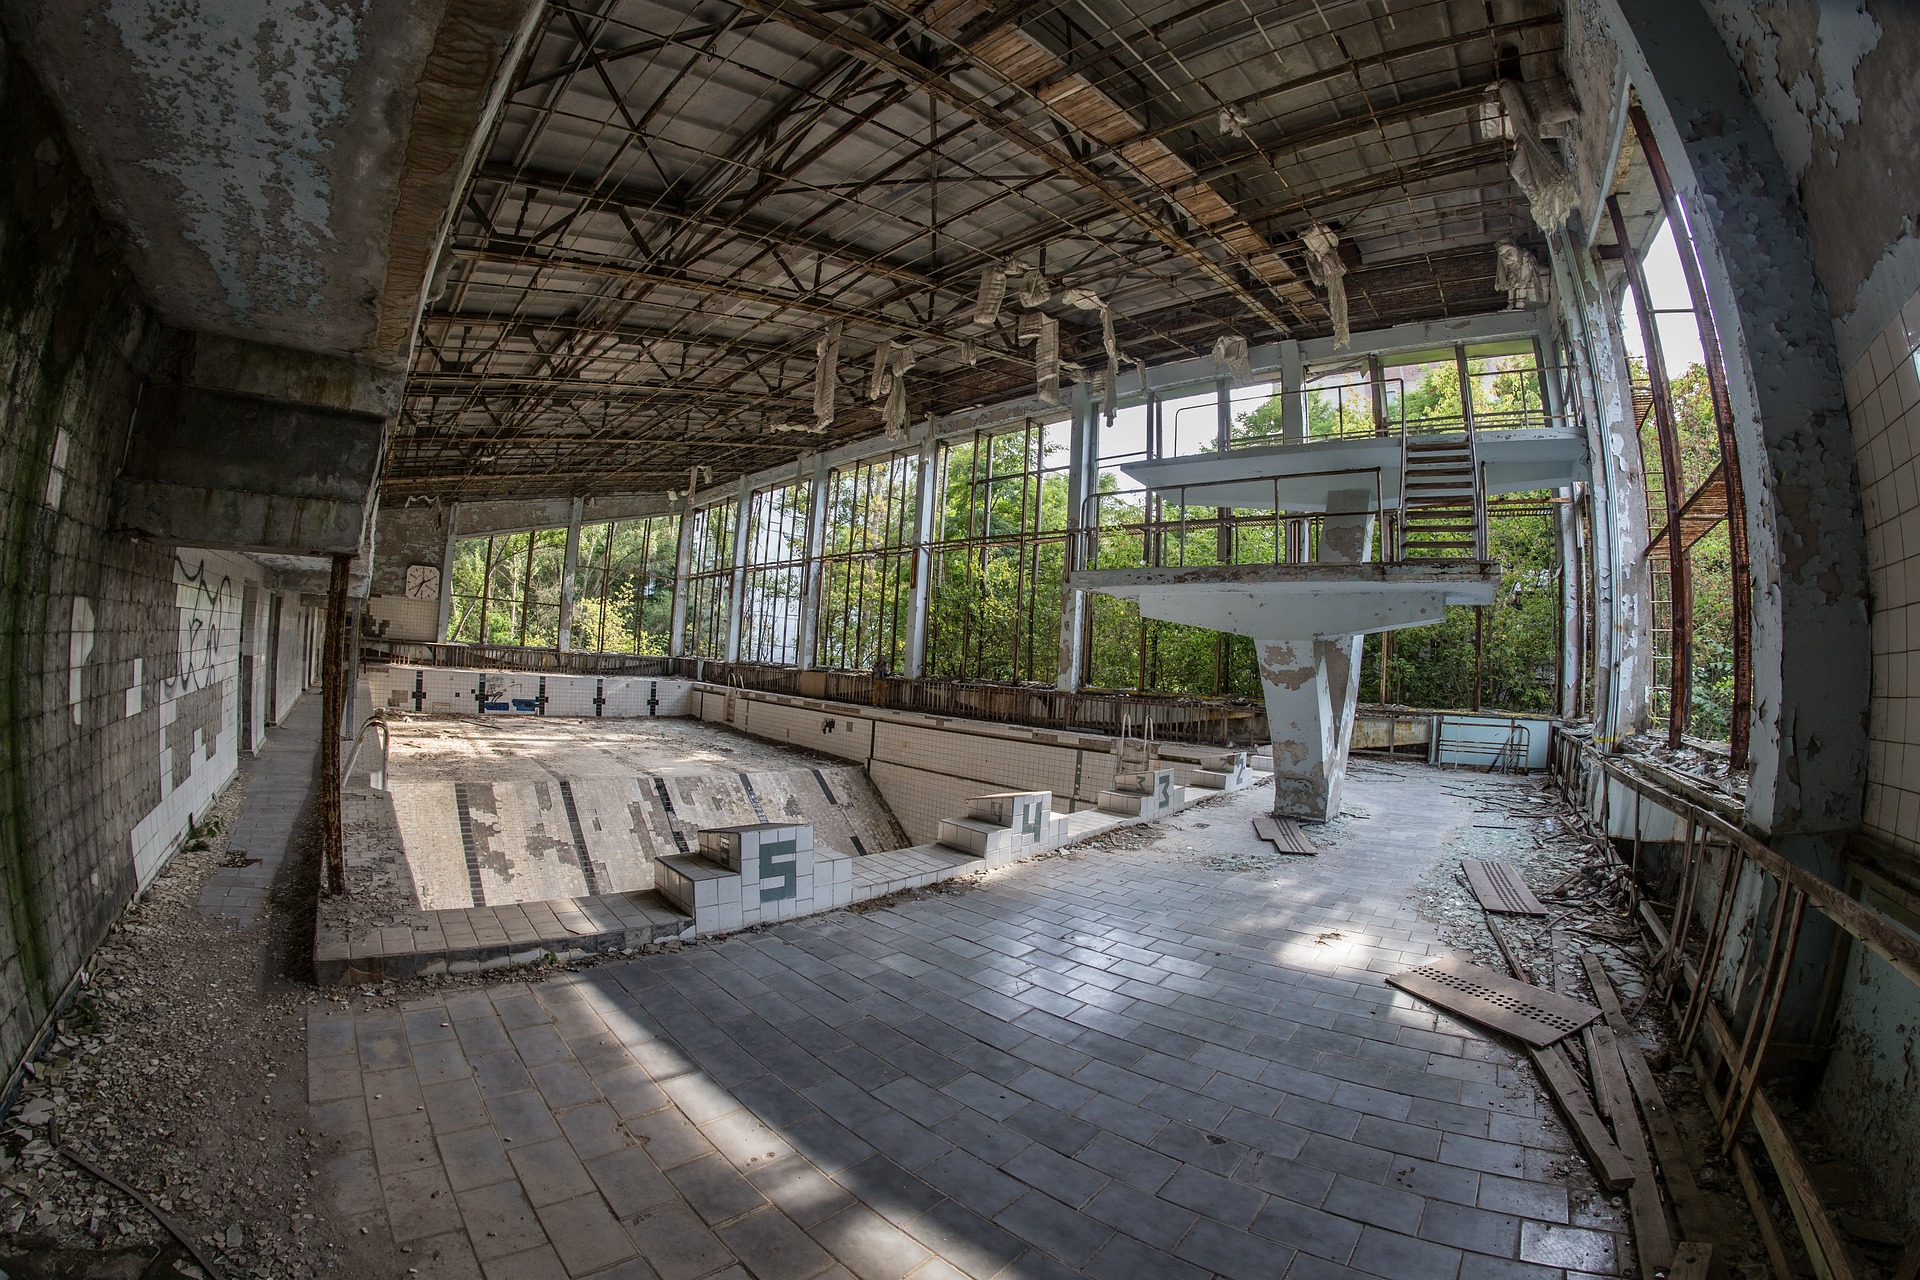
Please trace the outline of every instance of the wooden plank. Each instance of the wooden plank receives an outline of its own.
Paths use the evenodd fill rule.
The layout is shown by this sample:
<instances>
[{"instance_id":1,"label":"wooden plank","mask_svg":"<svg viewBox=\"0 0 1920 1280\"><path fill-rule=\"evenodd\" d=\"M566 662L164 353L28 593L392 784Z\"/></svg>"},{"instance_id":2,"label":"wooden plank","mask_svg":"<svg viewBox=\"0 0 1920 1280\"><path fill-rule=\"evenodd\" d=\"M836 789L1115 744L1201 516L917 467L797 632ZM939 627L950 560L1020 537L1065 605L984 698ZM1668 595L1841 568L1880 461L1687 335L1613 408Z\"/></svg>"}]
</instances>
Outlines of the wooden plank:
<instances>
[{"instance_id":1,"label":"wooden plank","mask_svg":"<svg viewBox=\"0 0 1920 1280\"><path fill-rule=\"evenodd\" d=\"M1721 1234L1720 1226L1707 1206L1687 1154L1686 1147L1645 1057L1639 1047L1613 987L1603 968L1590 952L1581 957L1602 1014L1611 1030L1630 1087L1643 1115L1656 1161L1683 1233L1696 1241L1710 1239Z\"/></svg>"},{"instance_id":2,"label":"wooden plank","mask_svg":"<svg viewBox=\"0 0 1920 1280\"><path fill-rule=\"evenodd\" d=\"M1640 1259L1640 1275L1651 1276L1671 1265L1674 1255L1672 1234L1661 1199L1647 1142L1634 1106L1627 1075L1613 1030L1601 1022L1586 1027L1590 1071L1597 1093L1612 1121L1616 1142L1635 1176L1628 1194L1635 1249Z\"/></svg>"},{"instance_id":3,"label":"wooden plank","mask_svg":"<svg viewBox=\"0 0 1920 1280\"><path fill-rule=\"evenodd\" d=\"M1544 1049L1528 1048L1530 1058L1569 1125L1577 1141L1601 1184L1612 1191L1627 1187L1635 1181L1635 1172L1595 1112L1588 1094L1574 1070L1563 1045L1556 1044Z\"/></svg>"},{"instance_id":4,"label":"wooden plank","mask_svg":"<svg viewBox=\"0 0 1920 1280\"><path fill-rule=\"evenodd\" d=\"M1546 1049L1527 1048L1530 1060L1567 1121L1598 1179L1609 1189L1617 1189L1631 1182L1633 1173L1597 1115L1569 1060L1562 1045L1556 1044ZM1532 978L1498 924L1489 917L1485 923L1515 977L1525 981Z\"/></svg>"},{"instance_id":5,"label":"wooden plank","mask_svg":"<svg viewBox=\"0 0 1920 1280\"><path fill-rule=\"evenodd\" d=\"M1317 854L1318 849L1308 841L1294 819L1263 814L1255 816L1251 822L1258 837L1271 843L1278 850L1285 853L1310 855Z\"/></svg>"},{"instance_id":6,"label":"wooden plank","mask_svg":"<svg viewBox=\"0 0 1920 1280\"><path fill-rule=\"evenodd\" d=\"M1439 1007L1541 1048L1572 1034L1600 1015L1598 1008L1531 984L1519 981L1454 957L1441 957L1387 978L1388 982Z\"/></svg>"},{"instance_id":7,"label":"wooden plank","mask_svg":"<svg viewBox=\"0 0 1920 1280\"><path fill-rule=\"evenodd\" d=\"M1472 890L1485 910L1509 914L1542 916L1549 914L1514 867L1504 862L1463 859L1462 866Z\"/></svg>"},{"instance_id":8,"label":"wooden plank","mask_svg":"<svg viewBox=\"0 0 1920 1280\"><path fill-rule=\"evenodd\" d=\"M1667 1280L1708 1280L1712 1259L1713 1245L1686 1241L1677 1246L1671 1266L1667 1273Z\"/></svg>"}]
</instances>

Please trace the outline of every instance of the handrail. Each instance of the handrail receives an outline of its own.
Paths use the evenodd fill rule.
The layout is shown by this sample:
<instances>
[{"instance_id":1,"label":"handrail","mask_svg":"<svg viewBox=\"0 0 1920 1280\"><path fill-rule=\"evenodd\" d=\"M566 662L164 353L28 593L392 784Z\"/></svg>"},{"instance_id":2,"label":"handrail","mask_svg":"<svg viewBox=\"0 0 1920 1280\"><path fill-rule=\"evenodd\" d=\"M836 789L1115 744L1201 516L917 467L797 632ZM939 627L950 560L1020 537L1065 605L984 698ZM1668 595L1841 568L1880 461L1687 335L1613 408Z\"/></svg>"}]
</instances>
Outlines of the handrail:
<instances>
[{"instance_id":1,"label":"handrail","mask_svg":"<svg viewBox=\"0 0 1920 1280\"><path fill-rule=\"evenodd\" d=\"M341 775L343 791L353 775L354 768L363 745L369 732L378 729L380 740L380 768L370 773L369 788L376 791L385 790L385 778L390 760L391 730L383 711L376 711L369 716L355 739L352 750L348 756Z\"/></svg>"},{"instance_id":2,"label":"handrail","mask_svg":"<svg viewBox=\"0 0 1920 1280\"><path fill-rule=\"evenodd\" d=\"M1314 470L1263 478L1270 490L1271 504L1258 506L1236 501L1231 507L1205 500L1208 490L1241 489L1261 483L1261 478L1231 479L1121 493L1092 493L1082 502L1078 566L1084 568L1098 568L1099 543L1103 532L1118 534L1137 530L1144 539L1169 529L1178 529L1180 558L1174 567L1185 567L1191 509L1273 511L1275 564L1284 562L1285 551L1278 527L1285 519L1321 520L1327 515L1364 514L1316 512L1288 515L1279 497L1279 485L1318 478L1349 476L1372 477L1373 503L1369 514L1379 515L1385 511L1382 470L1379 466ZM1106 526L1101 519L1101 504L1121 500L1141 500L1141 520ZM1180 508L1178 521L1146 519L1148 498ZM1137 567L1161 567L1143 545L1143 558L1150 563ZM1244 517L1226 517L1232 528L1251 523ZM1206 525L1219 526L1222 517L1205 518ZM1151 538L1155 550L1159 545L1158 538Z\"/></svg>"},{"instance_id":3,"label":"handrail","mask_svg":"<svg viewBox=\"0 0 1920 1280\"><path fill-rule=\"evenodd\" d=\"M1845 891L1792 862L1734 823L1611 761L1589 743L1561 735L1571 745L1577 759L1644 798L1648 798L1740 850L1744 857L1803 893L1811 905L1901 973L1909 981L1920 987L1920 940L1871 907L1846 895Z\"/></svg>"},{"instance_id":4,"label":"handrail","mask_svg":"<svg viewBox=\"0 0 1920 1280\"><path fill-rule=\"evenodd\" d=\"M1324 440L1380 438L1411 434L1443 434L1462 430L1471 395L1465 397L1460 415L1407 417L1404 378L1382 378L1385 419L1375 417L1371 402L1372 384L1369 380L1275 391L1259 400L1264 404L1276 398L1301 397L1303 438L1287 442L1278 429L1230 441L1226 450L1282 443L1311 443ZM1577 428L1577 414L1570 408L1555 412L1546 390L1548 378L1568 372L1567 367L1555 365L1521 370L1499 370L1468 374L1469 384L1519 373L1537 379L1538 403L1525 403L1513 409L1478 406L1470 410L1480 426L1486 430L1553 429L1558 425ZM1338 408L1335 430L1315 435L1307 426L1307 404L1313 396L1333 395L1341 405L1346 391L1365 392L1369 401L1365 411L1350 416ZM1217 447L1218 406L1211 402L1175 410L1171 432L1175 455L1180 454L1181 424L1193 414L1203 418L1207 428L1200 433L1208 449ZM1530 402L1537 398L1529 393L1523 400Z\"/></svg>"}]
</instances>

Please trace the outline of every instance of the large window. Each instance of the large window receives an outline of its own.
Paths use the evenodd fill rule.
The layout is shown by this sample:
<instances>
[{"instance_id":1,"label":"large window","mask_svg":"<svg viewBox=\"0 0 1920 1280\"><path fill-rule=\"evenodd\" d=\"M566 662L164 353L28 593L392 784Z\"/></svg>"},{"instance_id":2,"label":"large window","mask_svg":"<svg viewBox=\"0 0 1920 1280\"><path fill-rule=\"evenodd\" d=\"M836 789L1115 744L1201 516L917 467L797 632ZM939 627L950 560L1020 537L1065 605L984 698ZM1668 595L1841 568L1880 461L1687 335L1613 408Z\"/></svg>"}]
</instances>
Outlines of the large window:
<instances>
[{"instance_id":1,"label":"large window","mask_svg":"<svg viewBox=\"0 0 1920 1280\"><path fill-rule=\"evenodd\" d=\"M813 485L802 482L754 493L749 510L747 555L744 575L739 656L741 661L791 665L797 661L806 582L806 532Z\"/></svg>"},{"instance_id":2,"label":"large window","mask_svg":"<svg viewBox=\"0 0 1920 1280\"><path fill-rule=\"evenodd\" d=\"M566 541L566 529L544 529L456 541L452 589L453 611L448 638L473 643L554 647L558 642L559 607Z\"/></svg>"},{"instance_id":3,"label":"large window","mask_svg":"<svg viewBox=\"0 0 1920 1280\"><path fill-rule=\"evenodd\" d=\"M928 675L989 680L1053 682L1057 674L1069 497L1070 423L1037 424L1029 420L1024 427L949 445L943 449L937 481L927 664Z\"/></svg>"},{"instance_id":4,"label":"large window","mask_svg":"<svg viewBox=\"0 0 1920 1280\"><path fill-rule=\"evenodd\" d=\"M666 514L641 519L585 525L581 528L575 602L572 617L572 646L577 649L653 655L665 655L670 631L679 521L678 515Z\"/></svg>"},{"instance_id":5,"label":"large window","mask_svg":"<svg viewBox=\"0 0 1920 1280\"><path fill-rule=\"evenodd\" d=\"M689 656L725 659L726 655L730 612L733 598L733 565L738 503L729 499L698 510L691 516L689 572L686 584L687 595L683 652Z\"/></svg>"},{"instance_id":6,"label":"large window","mask_svg":"<svg viewBox=\"0 0 1920 1280\"><path fill-rule=\"evenodd\" d=\"M896 454L833 470L828 477L826 528L821 566L822 586L814 665L818 667L899 673L904 667L909 636L919 460L915 454Z\"/></svg>"}]
</instances>

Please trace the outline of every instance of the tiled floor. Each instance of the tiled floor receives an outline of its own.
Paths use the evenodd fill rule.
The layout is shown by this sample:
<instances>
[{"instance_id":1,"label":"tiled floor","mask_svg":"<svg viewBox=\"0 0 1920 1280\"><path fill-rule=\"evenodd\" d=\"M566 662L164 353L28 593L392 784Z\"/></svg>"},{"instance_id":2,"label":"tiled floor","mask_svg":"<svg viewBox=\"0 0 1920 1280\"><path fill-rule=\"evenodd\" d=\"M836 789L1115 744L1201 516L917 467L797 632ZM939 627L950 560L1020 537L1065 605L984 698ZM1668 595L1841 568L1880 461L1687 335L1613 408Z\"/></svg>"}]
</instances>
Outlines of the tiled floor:
<instances>
[{"instance_id":1,"label":"tiled floor","mask_svg":"<svg viewBox=\"0 0 1920 1280\"><path fill-rule=\"evenodd\" d=\"M1614 1209L1573 1197L1548 1166L1567 1161L1567 1138L1507 1051L1384 986L1380 977L1441 948L1404 896L1471 813L1422 766L1356 775L1348 797L1377 816L1352 822L1341 848L1267 874L1213 872L1202 861L1216 847L1250 845L1249 817L1270 802L1263 787L1178 816L1147 849L1092 849L1003 871L981 888L861 914L843 912L536 983L461 990L393 1012L314 1014L310 1030L310 1093L337 1211L395 1239L421 1276L646 1278L1118 1277L1559 1277L1611 1272L1627 1252Z\"/></svg>"},{"instance_id":2,"label":"tiled floor","mask_svg":"<svg viewBox=\"0 0 1920 1280\"><path fill-rule=\"evenodd\" d=\"M231 851L257 860L245 866L221 868L208 880L199 905L206 914L235 920L244 927L252 927L264 915L269 887L299 829L299 823L317 784L320 726L320 697L316 694L300 698L281 725L270 729L258 756L242 755L240 770L247 779L247 791L228 843Z\"/></svg>"}]
</instances>

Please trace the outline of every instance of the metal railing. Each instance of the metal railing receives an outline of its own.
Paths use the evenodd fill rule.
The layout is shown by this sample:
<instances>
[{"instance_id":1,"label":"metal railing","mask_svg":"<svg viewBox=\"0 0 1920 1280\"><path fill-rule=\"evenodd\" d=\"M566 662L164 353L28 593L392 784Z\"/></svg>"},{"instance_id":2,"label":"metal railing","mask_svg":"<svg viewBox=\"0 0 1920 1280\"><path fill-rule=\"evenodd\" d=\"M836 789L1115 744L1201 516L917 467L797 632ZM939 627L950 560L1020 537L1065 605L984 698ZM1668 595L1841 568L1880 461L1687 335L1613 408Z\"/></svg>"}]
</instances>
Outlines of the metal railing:
<instances>
[{"instance_id":1,"label":"metal railing","mask_svg":"<svg viewBox=\"0 0 1920 1280\"><path fill-rule=\"evenodd\" d=\"M1610 838L1605 846L1614 862L1622 860L1612 841L1626 842L1630 913L1646 936L1654 970L1653 997L1664 1000L1678 1024L1678 1054L1689 1060L1717 1126L1720 1154L1731 1160L1766 1234L1774 1222L1752 1162L1762 1151L1775 1173L1816 1274L1849 1278L1860 1273L1794 1138L1761 1078L1783 1002L1800 966L1794 964L1808 911L1828 919L1849 940L1880 958L1907 983L1920 987L1920 940L1891 917L1787 858L1728 818L1639 773L1626 758L1604 756L1588 741L1556 729L1548 762L1565 797L1606 835L1631 822L1631 835ZM1671 903L1657 904L1640 895L1642 847L1656 840L1678 850ZM1643 839L1645 809L1672 816L1678 835ZM1850 964L1843 950L1811 962L1844 973ZM1616 790L1631 796L1632 818L1612 813ZM1754 1149L1741 1140L1749 1121L1761 1140Z\"/></svg>"},{"instance_id":2,"label":"metal railing","mask_svg":"<svg viewBox=\"0 0 1920 1280\"><path fill-rule=\"evenodd\" d=\"M1243 420L1264 405L1299 399L1300 434L1291 443L1464 433L1469 413L1477 430L1577 429L1577 418L1569 408L1556 412L1544 393L1550 377L1566 372L1560 365L1537 369L1493 371L1468 374L1470 390L1518 375L1525 379L1519 404L1507 404L1509 398L1479 390L1455 413L1424 411L1409 415L1404 380L1390 377L1380 382L1383 404L1374 404L1374 385L1368 380L1308 387L1229 403L1230 431L1237 432L1227 445L1227 451L1289 442L1277 412L1271 415L1271 426L1249 431ZM1189 456L1219 451L1219 411L1216 403L1186 405L1176 410L1161 456ZM1321 401L1320 422L1314 423L1314 398Z\"/></svg>"},{"instance_id":3,"label":"metal railing","mask_svg":"<svg viewBox=\"0 0 1920 1280\"><path fill-rule=\"evenodd\" d=\"M1216 481L1145 491L1090 494L1083 505L1074 563L1078 568L1201 567L1228 564L1276 564L1308 560L1327 514L1380 515L1385 506L1381 467L1315 470L1282 476ZM1363 513L1289 512L1280 499L1281 485L1351 476L1371 490L1371 504ZM1124 557L1124 562L1104 563L1102 540L1139 541L1140 555ZM1253 540L1239 535L1250 530L1272 535L1264 554L1250 558L1240 554ZM1302 555L1288 556L1289 526L1293 526ZM1247 490L1267 486L1265 501L1245 502ZM1116 506L1139 513L1136 518L1113 518ZM1171 519L1153 514L1170 510L1178 512ZM1211 558L1196 552L1211 545ZM1189 546L1197 550L1190 562Z\"/></svg>"},{"instance_id":4,"label":"metal railing","mask_svg":"<svg viewBox=\"0 0 1920 1280\"><path fill-rule=\"evenodd\" d=\"M363 662L390 663L431 667L466 667L577 674L654 676L670 674L671 660L665 656L625 654L575 650L562 651L551 647L482 644L461 642L423 642L362 637L361 652Z\"/></svg>"}]
</instances>

